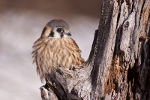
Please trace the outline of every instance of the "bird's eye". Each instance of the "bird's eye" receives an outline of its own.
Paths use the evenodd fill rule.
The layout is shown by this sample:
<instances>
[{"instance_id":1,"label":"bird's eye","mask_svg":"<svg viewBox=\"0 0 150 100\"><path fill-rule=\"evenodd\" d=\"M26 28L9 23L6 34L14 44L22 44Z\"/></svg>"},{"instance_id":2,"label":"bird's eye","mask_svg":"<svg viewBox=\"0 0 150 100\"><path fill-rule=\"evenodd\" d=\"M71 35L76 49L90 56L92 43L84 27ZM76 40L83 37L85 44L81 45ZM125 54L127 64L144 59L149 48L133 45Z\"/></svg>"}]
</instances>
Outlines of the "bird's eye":
<instances>
[{"instance_id":1,"label":"bird's eye","mask_svg":"<svg viewBox=\"0 0 150 100\"><path fill-rule=\"evenodd\" d=\"M61 28L57 28L57 32L62 33L65 31Z\"/></svg>"}]
</instances>

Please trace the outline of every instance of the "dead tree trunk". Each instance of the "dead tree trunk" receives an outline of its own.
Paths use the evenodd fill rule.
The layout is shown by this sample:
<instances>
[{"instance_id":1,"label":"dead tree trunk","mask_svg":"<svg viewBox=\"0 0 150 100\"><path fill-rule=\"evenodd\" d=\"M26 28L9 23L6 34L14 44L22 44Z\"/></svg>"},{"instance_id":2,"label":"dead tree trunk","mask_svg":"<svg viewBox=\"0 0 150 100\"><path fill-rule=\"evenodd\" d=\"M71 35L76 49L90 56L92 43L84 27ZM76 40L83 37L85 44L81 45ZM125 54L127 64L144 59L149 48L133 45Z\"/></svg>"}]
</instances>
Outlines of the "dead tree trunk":
<instances>
[{"instance_id":1,"label":"dead tree trunk","mask_svg":"<svg viewBox=\"0 0 150 100\"><path fill-rule=\"evenodd\" d=\"M98 30L96 30L91 52L87 61L82 69L78 69L67 71L62 68L57 68L53 69L53 73L47 76L48 83L41 87L41 95L43 100L150 100L150 36L150 0L100 0L100 18Z\"/></svg>"}]
</instances>

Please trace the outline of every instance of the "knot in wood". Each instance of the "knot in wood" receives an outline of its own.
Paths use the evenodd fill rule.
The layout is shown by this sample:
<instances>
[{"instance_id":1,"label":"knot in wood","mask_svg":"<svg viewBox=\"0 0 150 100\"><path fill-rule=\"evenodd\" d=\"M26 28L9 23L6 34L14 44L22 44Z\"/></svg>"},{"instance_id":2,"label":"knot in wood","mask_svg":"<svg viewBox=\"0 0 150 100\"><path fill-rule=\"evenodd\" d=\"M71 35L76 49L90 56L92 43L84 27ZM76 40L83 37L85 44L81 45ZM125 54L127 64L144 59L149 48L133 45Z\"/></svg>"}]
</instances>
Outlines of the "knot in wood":
<instances>
[{"instance_id":1,"label":"knot in wood","mask_svg":"<svg viewBox=\"0 0 150 100\"><path fill-rule=\"evenodd\" d=\"M124 27L126 29L128 29L129 25L129 22L127 22L129 21L125 22Z\"/></svg>"}]
</instances>

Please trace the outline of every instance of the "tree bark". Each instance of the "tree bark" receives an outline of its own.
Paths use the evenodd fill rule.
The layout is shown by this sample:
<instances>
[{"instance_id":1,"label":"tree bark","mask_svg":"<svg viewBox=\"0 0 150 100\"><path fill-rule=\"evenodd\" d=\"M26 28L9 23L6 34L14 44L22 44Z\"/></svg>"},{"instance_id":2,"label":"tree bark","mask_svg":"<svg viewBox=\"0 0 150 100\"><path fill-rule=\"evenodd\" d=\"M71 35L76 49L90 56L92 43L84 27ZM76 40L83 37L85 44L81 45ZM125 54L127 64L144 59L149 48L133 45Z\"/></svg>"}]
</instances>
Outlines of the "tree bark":
<instances>
[{"instance_id":1,"label":"tree bark","mask_svg":"<svg viewBox=\"0 0 150 100\"><path fill-rule=\"evenodd\" d=\"M100 0L100 18L98 30L95 31L95 35L90 55L84 66L84 68L80 69L76 69L68 71L62 68L54 68L51 74L47 75L47 84L41 87L41 94L42 100L150 100L150 1L148 0Z\"/></svg>"}]
</instances>

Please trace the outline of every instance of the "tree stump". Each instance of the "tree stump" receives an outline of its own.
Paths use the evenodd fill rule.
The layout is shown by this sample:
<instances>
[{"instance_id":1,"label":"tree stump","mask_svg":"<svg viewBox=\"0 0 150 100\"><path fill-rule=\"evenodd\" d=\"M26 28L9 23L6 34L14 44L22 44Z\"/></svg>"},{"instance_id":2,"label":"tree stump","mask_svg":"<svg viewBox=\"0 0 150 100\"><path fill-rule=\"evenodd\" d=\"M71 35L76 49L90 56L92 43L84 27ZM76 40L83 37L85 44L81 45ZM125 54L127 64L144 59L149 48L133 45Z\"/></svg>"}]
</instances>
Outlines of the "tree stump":
<instances>
[{"instance_id":1,"label":"tree stump","mask_svg":"<svg viewBox=\"0 0 150 100\"><path fill-rule=\"evenodd\" d=\"M83 68L67 71L62 68L54 68L51 74L47 75L47 84L41 87L41 94L42 100L150 100L150 1L148 0L100 0L100 17L99 26L97 30L95 31L95 35L92 47L91 52L88 59L85 63Z\"/></svg>"}]
</instances>

